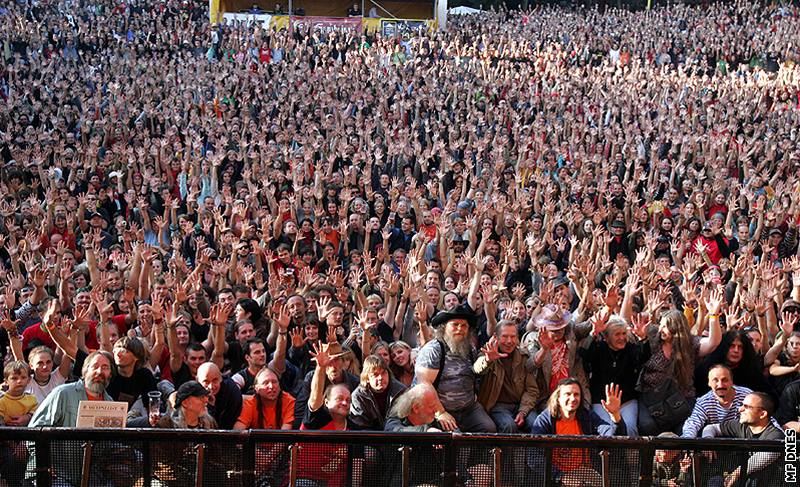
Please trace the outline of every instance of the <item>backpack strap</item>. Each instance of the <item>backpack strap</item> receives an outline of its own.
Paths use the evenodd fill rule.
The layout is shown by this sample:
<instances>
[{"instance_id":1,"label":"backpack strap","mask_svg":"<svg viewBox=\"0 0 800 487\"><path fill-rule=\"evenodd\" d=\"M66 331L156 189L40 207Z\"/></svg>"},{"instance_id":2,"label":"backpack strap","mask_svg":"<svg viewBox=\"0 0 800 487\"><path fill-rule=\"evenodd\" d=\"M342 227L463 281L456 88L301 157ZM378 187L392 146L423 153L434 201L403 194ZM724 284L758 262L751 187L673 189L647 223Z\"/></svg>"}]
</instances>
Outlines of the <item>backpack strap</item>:
<instances>
[{"instance_id":1,"label":"backpack strap","mask_svg":"<svg viewBox=\"0 0 800 487\"><path fill-rule=\"evenodd\" d=\"M445 365L446 356L445 345L441 340L437 339L436 340L440 349L440 358L438 371L435 379L431 385L437 390L442 375L443 369Z\"/></svg>"}]
</instances>

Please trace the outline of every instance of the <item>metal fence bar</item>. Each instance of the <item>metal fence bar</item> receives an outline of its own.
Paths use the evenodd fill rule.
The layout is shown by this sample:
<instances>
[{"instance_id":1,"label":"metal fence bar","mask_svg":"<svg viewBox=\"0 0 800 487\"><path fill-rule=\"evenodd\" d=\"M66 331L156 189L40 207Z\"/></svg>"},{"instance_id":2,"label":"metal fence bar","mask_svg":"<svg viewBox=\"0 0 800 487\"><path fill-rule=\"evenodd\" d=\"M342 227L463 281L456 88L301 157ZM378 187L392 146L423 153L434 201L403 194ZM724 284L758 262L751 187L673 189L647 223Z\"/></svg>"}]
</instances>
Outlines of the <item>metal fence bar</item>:
<instances>
[{"instance_id":1,"label":"metal fence bar","mask_svg":"<svg viewBox=\"0 0 800 487\"><path fill-rule=\"evenodd\" d=\"M554 484L553 480L552 463L552 457L553 453L551 448L545 448L545 457L544 480L544 485L547 487L552 487Z\"/></svg>"},{"instance_id":2,"label":"metal fence bar","mask_svg":"<svg viewBox=\"0 0 800 487\"><path fill-rule=\"evenodd\" d=\"M205 443L200 443L195 446L196 452L196 458L195 481L195 487L202 487L203 485L204 468L203 466L205 459Z\"/></svg>"},{"instance_id":3,"label":"metal fence bar","mask_svg":"<svg viewBox=\"0 0 800 487\"><path fill-rule=\"evenodd\" d=\"M151 487L151 483L153 474L153 469L151 449L152 445L150 442L144 441L142 447L142 457L143 479L143 487Z\"/></svg>"},{"instance_id":4,"label":"metal fence bar","mask_svg":"<svg viewBox=\"0 0 800 487\"><path fill-rule=\"evenodd\" d=\"M93 443L90 441L86 441L83 445L84 450L82 466L81 483L81 487L89 487L91 471L91 462L93 447Z\"/></svg>"},{"instance_id":5,"label":"metal fence bar","mask_svg":"<svg viewBox=\"0 0 800 487\"><path fill-rule=\"evenodd\" d=\"M299 459L299 454L300 448L298 444L292 444L290 447L290 460L289 483L289 487L296 487L297 483L297 470Z\"/></svg>"},{"instance_id":6,"label":"metal fence bar","mask_svg":"<svg viewBox=\"0 0 800 487\"><path fill-rule=\"evenodd\" d=\"M442 446L444 446L444 460L442 478L442 483L443 487L456 487L458 479L457 462L457 455L459 447L457 446L451 441Z\"/></svg>"},{"instance_id":7,"label":"metal fence bar","mask_svg":"<svg viewBox=\"0 0 800 487\"><path fill-rule=\"evenodd\" d=\"M36 485L40 487L50 487L52 483L52 472L51 468L52 464L51 451L51 445L50 440L46 437L37 437L35 443L35 456L36 468L35 472L36 476Z\"/></svg>"},{"instance_id":8,"label":"metal fence bar","mask_svg":"<svg viewBox=\"0 0 800 487\"><path fill-rule=\"evenodd\" d=\"M601 471L602 487L610 487L611 483L610 480L610 464L609 455L610 455L608 450L600 450L599 454L601 461Z\"/></svg>"},{"instance_id":9,"label":"metal fence bar","mask_svg":"<svg viewBox=\"0 0 800 487\"><path fill-rule=\"evenodd\" d=\"M647 444L639 450L639 460L640 466L638 487L652 487L653 467L655 450L651 445Z\"/></svg>"},{"instance_id":10,"label":"metal fence bar","mask_svg":"<svg viewBox=\"0 0 800 487\"><path fill-rule=\"evenodd\" d=\"M493 467L493 480L492 485L495 487L500 487L501 483L502 473L502 451L500 447L496 447L492 449Z\"/></svg>"},{"instance_id":11,"label":"metal fence bar","mask_svg":"<svg viewBox=\"0 0 800 487\"><path fill-rule=\"evenodd\" d=\"M692 450L691 454L692 464L692 475L693 485L698 486L702 484L700 484L701 478L701 454L696 450Z\"/></svg>"},{"instance_id":12,"label":"metal fence bar","mask_svg":"<svg viewBox=\"0 0 800 487\"><path fill-rule=\"evenodd\" d=\"M410 487L410 461L411 447L407 446L400 447L401 455L401 487Z\"/></svg>"},{"instance_id":13,"label":"metal fence bar","mask_svg":"<svg viewBox=\"0 0 800 487\"><path fill-rule=\"evenodd\" d=\"M245 442L243 446L243 453L241 479L241 485L246 486L250 486L255 485L256 476L255 467L256 462L255 455L255 443L252 438L252 436L248 434Z\"/></svg>"}]
</instances>

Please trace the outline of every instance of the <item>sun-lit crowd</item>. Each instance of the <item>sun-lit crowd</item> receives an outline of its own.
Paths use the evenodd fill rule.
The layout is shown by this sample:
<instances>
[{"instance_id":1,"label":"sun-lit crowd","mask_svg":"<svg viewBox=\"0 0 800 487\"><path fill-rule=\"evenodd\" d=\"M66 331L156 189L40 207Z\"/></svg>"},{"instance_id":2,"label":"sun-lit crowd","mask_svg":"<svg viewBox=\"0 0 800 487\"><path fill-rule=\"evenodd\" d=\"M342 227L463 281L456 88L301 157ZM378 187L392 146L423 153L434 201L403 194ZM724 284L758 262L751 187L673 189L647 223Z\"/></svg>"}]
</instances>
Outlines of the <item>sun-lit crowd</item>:
<instances>
[{"instance_id":1,"label":"sun-lit crowd","mask_svg":"<svg viewBox=\"0 0 800 487\"><path fill-rule=\"evenodd\" d=\"M434 431L783 439L783 429L800 430L800 273L797 228L800 217L800 24L797 6L739 0L696 7L678 5L644 11L543 7L524 12L501 10L448 18L446 29L384 37L374 33L277 31L247 21L210 25L205 1L17 1L0 4L0 354L5 360L0 425L75 427L81 401L127 402L127 427ZM709 484L731 485L742 476L763 486L777 481L782 460L763 452L752 455L747 472L723 468L720 458L706 458ZM575 448L553 455L554 476L565 485L590 485L599 478L598 461ZM306 458L301 469L310 487L347 485L346 452L320 450L327 463ZM0 486L22 482L30 455L23 443L0 444ZM693 464L676 452L659 452L653 478L686 486ZM66 482L80 483L80 473L66 467L55 474ZM522 465L540 471L545 458L530 454ZM418 471L414 486L434 482ZM479 482L473 468L462 476Z\"/></svg>"}]
</instances>

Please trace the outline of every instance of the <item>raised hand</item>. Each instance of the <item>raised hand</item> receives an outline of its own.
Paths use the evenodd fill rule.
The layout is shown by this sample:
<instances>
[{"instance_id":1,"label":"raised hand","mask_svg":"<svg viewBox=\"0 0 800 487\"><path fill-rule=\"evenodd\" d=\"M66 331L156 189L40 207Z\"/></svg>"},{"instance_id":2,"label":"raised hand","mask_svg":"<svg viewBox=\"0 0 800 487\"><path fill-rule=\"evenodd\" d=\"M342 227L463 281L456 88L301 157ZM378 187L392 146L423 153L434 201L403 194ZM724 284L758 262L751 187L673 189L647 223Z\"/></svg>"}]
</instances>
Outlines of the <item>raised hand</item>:
<instances>
[{"instance_id":1,"label":"raised hand","mask_svg":"<svg viewBox=\"0 0 800 487\"><path fill-rule=\"evenodd\" d=\"M309 353L314 360L316 360L318 367L323 368L327 367L333 358L329 355L327 351L330 345L326 343L312 343L312 349Z\"/></svg>"},{"instance_id":2,"label":"raised hand","mask_svg":"<svg viewBox=\"0 0 800 487\"><path fill-rule=\"evenodd\" d=\"M722 307L724 301L724 297L722 291L718 289L714 289L705 300L705 306L708 314L714 315L718 315Z\"/></svg>"},{"instance_id":3,"label":"raised hand","mask_svg":"<svg viewBox=\"0 0 800 487\"><path fill-rule=\"evenodd\" d=\"M621 417L620 413L622 392L619 386L613 383L609 383L605 388L606 397L603 401L601 398L601 404L614 422L617 423L621 421Z\"/></svg>"},{"instance_id":4,"label":"raised hand","mask_svg":"<svg viewBox=\"0 0 800 487\"><path fill-rule=\"evenodd\" d=\"M317 307L317 311L319 320L324 322L327 318L331 311L328 307L331 305L332 299L329 297L321 297L318 302Z\"/></svg>"},{"instance_id":5,"label":"raised hand","mask_svg":"<svg viewBox=\"0 0 800 487\"><path fill-rule=\"evenodd\" d=\"M507 358L509 354L500 352L498 346L497 338L494 336L492 336L489 341L480 351L486 356L487 360L492 361L497 360L501 358Z\"/></svg>"},{"instance_id":6,"label":"raised hand","mask_svg":"<svg viewBox=\"0 0 800 487\"><path fill-rule=\"evenodd\" d=\"M288 329L290 322L291 317L288 308L288 304L283 305L279 306L277 316L275 317L275 321L278 326L280 332L284 332Z\"/></svg>"},{"instance_id":7,"label":"raised hand","mask_svg":"<svg viewBox=\"0 0 800 487\"><path fill-rule=\"evenodd\" d=\"M611 315L611 310L608 306L604 306L594 314L589 320L592 326L591 332L592 336L596 336L603 332L607 329L608 325L608 320Z\"/></svg>"},{"instance_id":8,"label":"raised hand","mask_svg":"<svg viewBox=\"0 0 800 487\"><path fill-rule=\"evenodd\" d=\"M296 349L300 348L308 342L308 338L304 336L303 332L298 326L289 333L291 341L291 347Z\"/></svg>"}]
</instances>

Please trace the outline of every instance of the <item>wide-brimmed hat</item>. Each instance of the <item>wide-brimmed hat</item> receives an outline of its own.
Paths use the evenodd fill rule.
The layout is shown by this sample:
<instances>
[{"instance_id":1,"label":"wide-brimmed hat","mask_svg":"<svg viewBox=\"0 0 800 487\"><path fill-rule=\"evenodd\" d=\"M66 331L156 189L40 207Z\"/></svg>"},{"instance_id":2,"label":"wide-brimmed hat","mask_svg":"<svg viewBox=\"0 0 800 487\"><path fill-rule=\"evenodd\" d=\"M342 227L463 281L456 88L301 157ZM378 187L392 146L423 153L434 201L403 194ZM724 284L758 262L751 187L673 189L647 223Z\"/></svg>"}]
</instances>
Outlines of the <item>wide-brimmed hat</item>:
<instances>
[{"instance_id":1,"label":"wide-brimmed hat","mask_svg":"<svg viewBox=\"0 0 800 487\"><path fill-rule=\"evenodd\" d=\"M431 326L435 328L445 324L450 321L455 320L466 320L471 328L477 327L477 316L473 311L461 305L460 305L450 311L441 311L434 316L431 321Z\"/></svg>"},{"instance_id":2,"label":"wide-brimmed hat","mask_svg":"<svg viewBox=\"0 0 800 487\"><path fill-rule=\"evenodd\" d=\"M572 314L563 310L555 304L549 304L544 306L542 310L535 321L536 325L539 330L546 329L549 331L555 331L560 330L568 326Z\"/></svg>"}]
</instances>

